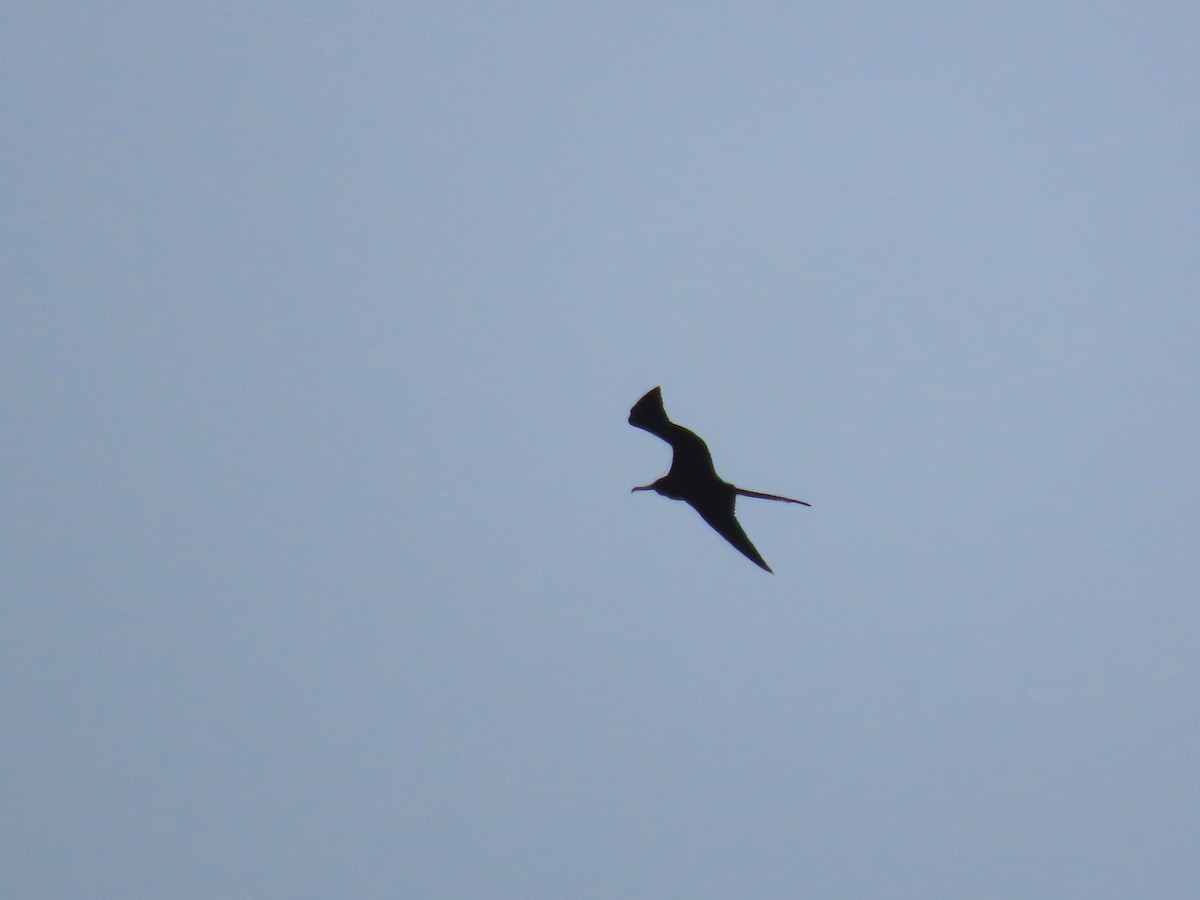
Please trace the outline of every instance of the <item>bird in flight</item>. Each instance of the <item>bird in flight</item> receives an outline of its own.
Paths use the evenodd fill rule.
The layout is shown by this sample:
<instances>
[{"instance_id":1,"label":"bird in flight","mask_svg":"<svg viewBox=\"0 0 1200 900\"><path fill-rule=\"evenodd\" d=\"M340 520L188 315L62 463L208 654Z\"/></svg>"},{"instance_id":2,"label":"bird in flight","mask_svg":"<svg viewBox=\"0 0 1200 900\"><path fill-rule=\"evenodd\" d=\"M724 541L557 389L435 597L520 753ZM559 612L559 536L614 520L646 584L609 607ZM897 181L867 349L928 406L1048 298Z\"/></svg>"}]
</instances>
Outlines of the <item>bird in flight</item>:
<instances>
[{"instance_id":1,"label":"bird in flight","mask_svg":"<svg viewBox=\"0 0 1200 900\"><path fill-rule=\"evenodd\" d=\"M672 464L668 473L651 484L632 488L632 492L652 490L671 499L685 501L695 509L707 523L744 555L767 572L773 572L749 539L735 517L734 509L737 495L812 506L805 501L739 488L723 480L716 474L707 445L698 435L668 419L662 400L660 387L655 387L641 398L630 410L629 423L659 437L671 445L673 452Z\"/></svg>"}]
</instances>

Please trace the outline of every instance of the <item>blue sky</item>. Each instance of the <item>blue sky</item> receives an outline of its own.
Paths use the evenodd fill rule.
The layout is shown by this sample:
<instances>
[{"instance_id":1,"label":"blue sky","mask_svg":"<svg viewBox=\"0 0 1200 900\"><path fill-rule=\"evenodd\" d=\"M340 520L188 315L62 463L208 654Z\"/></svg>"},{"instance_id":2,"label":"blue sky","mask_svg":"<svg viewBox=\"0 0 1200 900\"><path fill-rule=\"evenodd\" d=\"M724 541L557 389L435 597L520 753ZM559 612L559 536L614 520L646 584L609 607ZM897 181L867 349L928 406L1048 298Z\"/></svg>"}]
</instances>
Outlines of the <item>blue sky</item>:
<instances>
[{"instance_id":1,"label":"blue sky","mask_svg":"<svg viewBox=\"0 0 1200 900\"><path fill-rule=\"evenodd\" d=\"M3 12L0 369L4 383L0 875L6 896L1181 897L1198 883L1200 494L1194 472L1200 441L1200 194L1197 173L1200 13L1177 4L666 4L190 5L15 3ZM739 518L776 575L757 570L683 505L628 490L666 472L670 448L625 423L630 404L659 384L670 416L706 437L720 473L738 485L809 499L812 509L742 500Z\"/></svg>"}]
</instances>

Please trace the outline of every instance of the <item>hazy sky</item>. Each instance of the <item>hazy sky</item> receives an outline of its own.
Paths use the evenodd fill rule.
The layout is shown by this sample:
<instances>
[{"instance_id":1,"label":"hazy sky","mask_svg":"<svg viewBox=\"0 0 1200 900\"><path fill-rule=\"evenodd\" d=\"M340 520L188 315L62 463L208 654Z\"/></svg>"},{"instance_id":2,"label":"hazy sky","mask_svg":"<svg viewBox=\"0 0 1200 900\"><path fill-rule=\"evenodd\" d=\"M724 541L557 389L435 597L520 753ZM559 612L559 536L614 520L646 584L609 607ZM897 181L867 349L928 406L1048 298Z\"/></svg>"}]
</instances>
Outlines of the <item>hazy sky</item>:
<instances>
[{"instance_id":1,"label":"hazy sky","mask_svg":"<svg viewBox=\"0 0 1200 900\"><path fill-rule=\"evenodd\" d=\"M0 370L4 411L0 594L0 892L6 897L1183 898L1200 884L1200 165L1200 7L1176 3L496 3L320 4L9 3L0 14ZM776 574L759 571L682 504L628 490L666 472L670 448L625 422L631 403L659 384L670 416L707 438L721 475L745 487L809 499L812 509L743 499L739 518Z\"/></svg>"}]
</instances>

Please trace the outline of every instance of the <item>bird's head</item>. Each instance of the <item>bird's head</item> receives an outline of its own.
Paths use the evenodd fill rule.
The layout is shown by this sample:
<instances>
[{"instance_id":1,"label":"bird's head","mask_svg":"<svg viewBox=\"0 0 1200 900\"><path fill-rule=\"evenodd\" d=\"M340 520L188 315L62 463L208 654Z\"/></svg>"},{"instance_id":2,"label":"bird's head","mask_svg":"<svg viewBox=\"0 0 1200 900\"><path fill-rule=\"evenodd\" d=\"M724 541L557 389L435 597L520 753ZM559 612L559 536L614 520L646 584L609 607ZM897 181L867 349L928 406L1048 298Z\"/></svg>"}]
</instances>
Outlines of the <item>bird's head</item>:
<instances>
[{"instance_id":1,"label":"bird's head","mask_svg":"<svg viewBox=\"0 0 1200 900\"><path fill-rule=\"evenodd\" d=\"M653 483L646 485L633 487L630 492L647 491L658 491L659 486L663 479L658 479Z\"/></svg>"}]
</instances>

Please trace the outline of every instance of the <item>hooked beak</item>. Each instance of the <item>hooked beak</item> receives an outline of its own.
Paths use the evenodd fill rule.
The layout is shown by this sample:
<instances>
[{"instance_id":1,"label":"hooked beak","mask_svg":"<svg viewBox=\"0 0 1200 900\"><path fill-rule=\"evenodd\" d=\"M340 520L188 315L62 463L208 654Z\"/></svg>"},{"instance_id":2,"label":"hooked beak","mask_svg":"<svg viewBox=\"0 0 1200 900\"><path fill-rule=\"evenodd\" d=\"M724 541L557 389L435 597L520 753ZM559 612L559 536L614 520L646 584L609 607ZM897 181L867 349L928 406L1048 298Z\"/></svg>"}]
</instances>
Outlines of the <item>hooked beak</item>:
<instances>
[{"instance_id":1,"label":"hooked beak","mask_svg":"<svg viewBox=\"0 0 1200 900\"><path fill-rule=\"evenodd\" d=\"M654 485L647 485L643 486L639 486L631 488L631 492L645 491L649 491L654 489Z\"/></svg>"}]
</instances>

